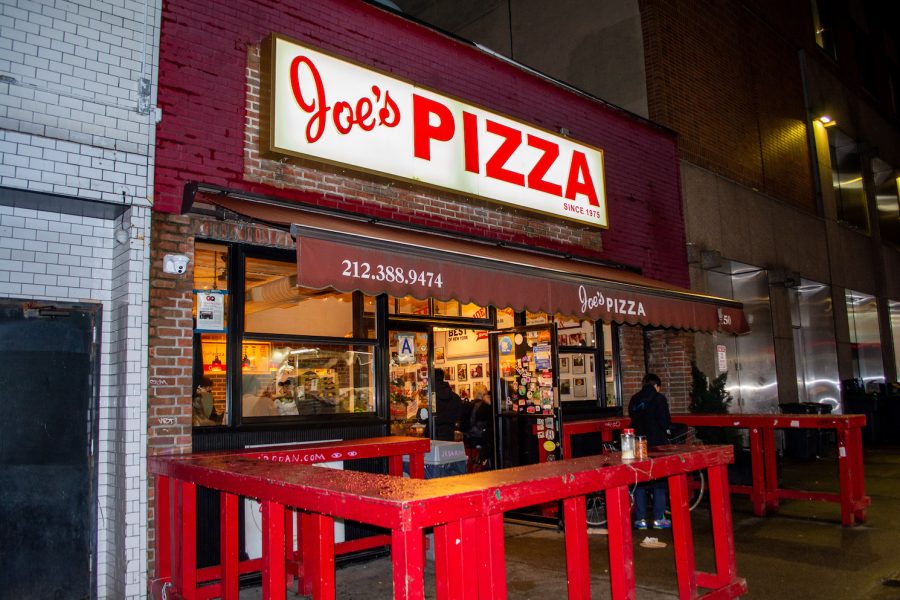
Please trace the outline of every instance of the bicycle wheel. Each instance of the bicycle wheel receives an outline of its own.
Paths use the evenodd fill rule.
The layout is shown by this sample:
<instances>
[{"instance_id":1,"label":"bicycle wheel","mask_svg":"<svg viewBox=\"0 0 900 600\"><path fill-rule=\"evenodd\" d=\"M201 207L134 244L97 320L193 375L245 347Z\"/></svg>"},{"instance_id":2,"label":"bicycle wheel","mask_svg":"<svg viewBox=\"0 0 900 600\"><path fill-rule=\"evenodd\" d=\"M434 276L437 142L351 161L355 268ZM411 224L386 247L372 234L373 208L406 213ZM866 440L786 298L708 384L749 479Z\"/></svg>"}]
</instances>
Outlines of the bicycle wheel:
<instances>
[{"instance_id":1,"label":"bicycle wheel","mask_svg":"<svg viewBox=\"0 0 900 600\"><path fill-rule=\"evenodd\" d=\"M688 498L689 510L692 511L700 504L704 496L706 485L706 479L704 471L694 471L687 474ZM666 514L671 514L668 509Z\"/></svg>"},{"instance_id":2,"label":"bicycle wheel","mask_svg":"<svg viewBox=\"0 0 900 600\"><path fill-rule=\"evenodd\" d=\"M597 493L586 496L586 520L588 525L592 527L601 527L606 524L607 520L605 505L605 498L603 492Z\"/></svg>"}]
</instances>

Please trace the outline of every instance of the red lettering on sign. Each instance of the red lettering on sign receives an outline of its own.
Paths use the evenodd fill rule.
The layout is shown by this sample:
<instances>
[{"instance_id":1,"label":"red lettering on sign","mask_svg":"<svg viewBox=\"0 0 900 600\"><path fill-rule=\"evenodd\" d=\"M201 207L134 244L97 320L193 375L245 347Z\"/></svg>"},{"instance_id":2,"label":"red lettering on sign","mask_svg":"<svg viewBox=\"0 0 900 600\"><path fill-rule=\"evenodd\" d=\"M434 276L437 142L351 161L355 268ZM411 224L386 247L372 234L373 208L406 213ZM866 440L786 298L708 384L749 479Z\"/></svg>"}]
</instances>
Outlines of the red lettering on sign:
<instances>
[{"instance_id":1,"label":"red lettering on sign","mask_svg":"<svg viewBox=\"0 0 900 600\"><path fill-rule=\"evenodd\" d=\"M575 200L576 194L582 194L587 196L589 203L594 206L599 206L599 202L597 196L586 157L582 152L575 150L571 160L568 179L565 194L566 199Z\"/></svg>"},{"instance_id":2,"label":"red lettering on sign","mask_svg":"<svg viewBox=\"0 0 900 600\"><path fill-rule=\"evenodd\" d=\"M431 160L431 140L448 141L452 138L455 132L455 124L452 113L445 105L413 93L413 120L414 156L426 160ZM437 116L437 123L432 126L431 115Z\"/></svg>"},{"instance_id":3,"label":"red lettering on sign","mask_svg":"<svg viewBox=\"0 0 900 600\"><path fill-rule=\"evenodd\" d=\"M485 165L485 172L486 176L524 187L525 183L525 175L505 168L506 163L522 142L522 132L510 127L487 119L486 128L488 132L502 137L505 139Z\"/></svg>"},{"instance_id":4,"label":"red lettering on sign","mask_svg":"<svg viewBox=\"0 0 900 600\"><path fill-rule=\"evenodd\" d=\"M463 111L464 152L465 164L465 170L474 173L480 173L478 142L477 119L476 115Z\"/></svg>"},{"instance_id":5,"label":"red lettering on sign","mask_svg":"<svg viewBox=\"0 0 900 600\"><path fill-rule=\"evenodd\" d=\"M559 156L559 145L530 134L527 137L527 142L530 147L543 151L542 155L528 174L528 187L540 191L557 196L562 196L562 189L561 185L546 181L544 177Z\"/></svg>"},{"instance_id":6,"label":"red lettering on sign","mask_svg":"<svg viewBox=\"0 0 900 600\"><path fill-rule=\"evenodd\" d=\"M378 124L388 127L395 127L400 121L399 107L390 96L389 91L385 90L383 96L380 87L372 85L371 90L375 101L367 97L359 98L355 104L346 100L338 100L332 109L327 102L325 85L317 68L311 59L302 55L294 58L290 66L290 79L292 94L299 107L305 112L311 114L305 133L307 141L312 144L319 140L325 132L328 121L328 111L332 111L331 120L336 130L342 134L348 134L356 125L365 131L370 131ZM300 76L302 67L308 70L314 89L305 97ZM382 103L376 120L373 114L374 107L377 102Z\"/></svg>"}]
</instances>

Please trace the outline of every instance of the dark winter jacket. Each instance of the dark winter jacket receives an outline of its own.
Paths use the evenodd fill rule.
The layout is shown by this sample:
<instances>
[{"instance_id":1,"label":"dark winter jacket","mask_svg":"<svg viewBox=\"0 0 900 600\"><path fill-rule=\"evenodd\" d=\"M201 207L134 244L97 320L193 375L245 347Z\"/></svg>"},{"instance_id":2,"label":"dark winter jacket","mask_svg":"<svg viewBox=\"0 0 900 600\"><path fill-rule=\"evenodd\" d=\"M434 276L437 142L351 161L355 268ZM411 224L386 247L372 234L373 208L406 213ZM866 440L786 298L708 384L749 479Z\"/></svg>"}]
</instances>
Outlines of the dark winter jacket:
<instances>
[{"instance_id":1,"label":"dark winter jacket","mask_svg":"<svg viewBox=\"0 0 900 600\"><path fill-rule=\"evenodd\" d=\"M454 392L446 381L435 381L436 403L436 413L434 417L435 439L449 441L454 441L454 431L457 423L460 419L462 407L462 401L459 395Z\"/></svg>"},{"instance_id":2,"label":"dark winter jacket","mask_svg":"<svg viewBox=\"0 0 900 600\"><path fill-rule=\"evenodd\" d=\"M653 447L668 444L667 430L671 427L671 421L668 404L666 397L657 391L653 385L649 384L643 387L641 391L634 395L630 400L628 410L631 421L631 426L635 431L635 436L646 436L648 446Z\"/></svg>"}]
</instances>

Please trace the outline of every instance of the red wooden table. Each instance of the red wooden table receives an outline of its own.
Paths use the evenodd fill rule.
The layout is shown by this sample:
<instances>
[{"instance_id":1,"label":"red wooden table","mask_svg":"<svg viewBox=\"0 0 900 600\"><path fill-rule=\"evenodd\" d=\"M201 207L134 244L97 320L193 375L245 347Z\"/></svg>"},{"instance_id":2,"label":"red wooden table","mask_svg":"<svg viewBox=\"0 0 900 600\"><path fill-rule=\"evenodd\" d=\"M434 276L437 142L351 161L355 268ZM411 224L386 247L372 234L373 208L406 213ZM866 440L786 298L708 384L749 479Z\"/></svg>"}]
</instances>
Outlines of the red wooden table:
<instances>
[{"instance_id":1,"label":"red wooden table","mask_svg":"<svg viewBox=\"0 0 900 600\"><path fill-rule=\"evenodd\" d=\"M842 524L848 526L864 522L866 509L872 500L865 494L864 471L861 432L865 424L865 415L830 415L732 414L722 415L672 414L672 421L691 426L744 428L749 430L751 458L752 486L731 486L731 492L749 494L755 515L764 516L769 512L777 512L780 499L795 499L840 503ZM837 435L839 493L778 488L778 481L775 436L775 429L833 429ZM603 442L612 442L612 432L627 427L630 422L628 417L598 419L565 423L563 429L563 456L570 452L572 435L600 432Z\"/></svg>"},{"instance_id":2,"label":"red wooden table","mask_svg":"<svg viewBox=\"0 0 900 600\"><path fill-rule=\"evenodd\" d=\"M367 473L329 470L284 462L263 462L247 456L233 455L152 458L149 469L159 477L174 479L181 503L175 506L173 518L175 556L170 591L186 598L197 598L194 563L195 526L191 513L197 485L221 491L225 523L235 517L238 496L257 498L263 505L263 596L279 600L285 597L285 507L303 510L304 571L313 584L313 598L335 598L333 519L342 518L390 529L395 599L424 599L424 529L434 527L437 598L506 598L503 523L504 511L560 500L564 505L569 598L589 599L591 592L584 495L603 490L607 499L612 598L634 598L635 588L632 549L629 486L649 479L669 478L678 587L680 598L735 598L746 592L746 583L736 575L726 465L733 458L731 446L671 447L652 453L647 460L623 461L618 453L431 480L414 480ZM708 469L716 569L715 574L696 571L693 542L688 506L686 472ZM224 598L236 597L237 585L235 557L227 557L220 592ZM471 581L474 573L477 585L462 585Z\"/></svg>"},{"instance_id":3,"label":"red wooden table","mask_svg":"<svg viewBox=\"0 0 900 600\"><path fill-rule=\"evenodd\" d=\"M241 456L249 459L295 465L307 465L326 462L378 458L387 458L389 475L398 477L403 474L403 457L408 456L410 477L424 479L424 456L430 449L430 440L403 436L382 437L230 450L178 455L179 460L192 461L200 458ZM232 583L236 585L238 574L261 571L262 559L253 559L238 562L237 496L222 497L220 521L220 565L197 570L194 562L186 568L198 598L216 597L221 588L230 588ZM182 498L182 487L171 485L170 478L156 474L155 536L156 576L150 586L157 591L172 583L172 564L174 519L181 518L196 522L196 514L191 507L196 505L195 498ZM298 591L309 594L313 583L310 578L303 576L302 549L293 548L293 527L301 528L301 516L289 510L285 517L286 539L290 542L286 551L286 569L298 579ZM390 536L375 535L338 544L333 552L338 555L390 544ZM196 541L190 554L181 556L182 561L196 555ZM172 513L176 503L182 512L177 515ZM211 585L202 585L216 580L221 583ZM189 495L195 496L195 490L188 490Z\"/></svg>"}]
</instances>

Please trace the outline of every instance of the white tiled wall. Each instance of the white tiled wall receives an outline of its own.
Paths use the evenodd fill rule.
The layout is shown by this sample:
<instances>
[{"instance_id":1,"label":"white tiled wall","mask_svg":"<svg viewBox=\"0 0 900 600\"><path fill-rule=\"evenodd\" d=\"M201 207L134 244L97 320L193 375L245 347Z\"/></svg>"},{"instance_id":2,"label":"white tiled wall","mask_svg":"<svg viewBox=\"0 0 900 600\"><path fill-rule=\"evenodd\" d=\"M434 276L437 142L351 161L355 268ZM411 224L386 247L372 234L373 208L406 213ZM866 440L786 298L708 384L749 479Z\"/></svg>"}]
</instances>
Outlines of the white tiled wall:
<instances>
[{"instance_id":1,"label":"white tiled wall","mask_svg":"<svg viewBox=\"0 0 900 600\"><path fill-rule=\"evenodd\" d=\"M152 187L158 35L161 0L0 0L0 188L11 188L126 205L128 209L117 222L25 208L0 207L0 297L101 303L103 308L100 407L97 582L99 598L145 598L147 545L146 424L146 397L149 228ZM122 227L130 234L125 244L114 241L115 228Z\"/></svg>"}]
</instances>

